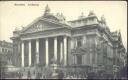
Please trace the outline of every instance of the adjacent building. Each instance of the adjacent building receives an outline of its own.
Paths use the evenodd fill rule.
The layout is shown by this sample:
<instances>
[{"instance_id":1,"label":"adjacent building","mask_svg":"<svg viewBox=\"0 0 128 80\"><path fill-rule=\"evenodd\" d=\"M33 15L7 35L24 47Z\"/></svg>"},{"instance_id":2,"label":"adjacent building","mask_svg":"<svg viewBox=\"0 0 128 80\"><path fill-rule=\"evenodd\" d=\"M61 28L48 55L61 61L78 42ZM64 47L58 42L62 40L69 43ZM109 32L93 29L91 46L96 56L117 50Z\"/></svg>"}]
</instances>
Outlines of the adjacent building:
<instances>
[{"instance_id":1,"label":"adjacent building","mask_svg":"<svg viewBox=\"0 0 128 80\"><path fill-rule=\"evenodd\" d=\"M2 60L9 62L12 62L12 58L13 50L13 44L10 42L8 42L4 40L2 41L0 41L0 53Z\"/></svg>"},{"instance_id":2,"label":"adjacent building","mask_svg":"<svg viewBox=\"0 0 128 80\"><path fill-rule=\"evenodd\" d=\"M9 64L12 64L12 62L13 50L12 52L13 47L12 43L8 42L4 40L5 41L0 41L0 78L4 78L5 77L5 73L7 69L6 70L6 66Z\"/></svg>"},{"instance_id":3,"label":"adjacent building","mask_svg":"<svg viewBox=\"0 0 128 80\"><path fill-rule=\"evenodd\" d=\"M97 18L96 14L92 11L90 11L88 16L84 16L83 12L80 17L79 15L78 20L67 21L62 13L58 13L55 15L52 14L50 9L47 4L43 16L40 17L35 20L27 26L22 28L23 29L16 29L13 33L13 37L11 37L13 44L14 61L15 66L28 67L33 67L37 64L41 64L43 66L49 66L54 63L58 65L64 66L72 66L76 65L83 66L89 66L93 67L104 66L108 66L107 68L111 67L112 69L113 65L122 66L126 63L126 52L121 39L121 35L120 31L111 32L108 27L104 17L103 15L100 20Z\"/></svg>"}]
</instances>

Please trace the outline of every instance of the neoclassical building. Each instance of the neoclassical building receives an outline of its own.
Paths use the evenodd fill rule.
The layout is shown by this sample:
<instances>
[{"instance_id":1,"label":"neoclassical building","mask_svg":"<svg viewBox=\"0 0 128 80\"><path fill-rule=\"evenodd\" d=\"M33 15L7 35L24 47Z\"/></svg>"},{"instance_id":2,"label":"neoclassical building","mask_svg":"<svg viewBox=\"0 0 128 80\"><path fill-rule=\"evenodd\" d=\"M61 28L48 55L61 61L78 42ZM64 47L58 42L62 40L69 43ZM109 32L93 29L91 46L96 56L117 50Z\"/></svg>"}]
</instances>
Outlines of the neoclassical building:
<instances>
[{"instance_id":1,"label":"neoclassical building","mask_svg":"<svg viewBox=\"0 0 128 80\"><path fill-rule=\"evenodd\" d=\"M122 43L120 31L111 32L106 24L106 22L104 16L101 17L101 20L98 19L96 15L93 11L90 11L88 16L84 16L83 12L80 17L79 15L78 20L66 21L66 20L62 13L58 13L55 15L52 14L47 4L45 11L43 15L35 20L30 24L27 26L22 28L21 30L17 29L13 32L13 37L10 38L13 40L13 51L15 55L15 60L14 64L17 66L26 67L35 66L36 64L40 64L43 66L49 66L53 63L55 63L62 66L70 66L74 65L87 66L94 66L105 65L103 66L109 65L107 66L119 65L119 66L124 64L126 60L125 58L126 54L125 49Z\"/></svg>"}]
</instances>

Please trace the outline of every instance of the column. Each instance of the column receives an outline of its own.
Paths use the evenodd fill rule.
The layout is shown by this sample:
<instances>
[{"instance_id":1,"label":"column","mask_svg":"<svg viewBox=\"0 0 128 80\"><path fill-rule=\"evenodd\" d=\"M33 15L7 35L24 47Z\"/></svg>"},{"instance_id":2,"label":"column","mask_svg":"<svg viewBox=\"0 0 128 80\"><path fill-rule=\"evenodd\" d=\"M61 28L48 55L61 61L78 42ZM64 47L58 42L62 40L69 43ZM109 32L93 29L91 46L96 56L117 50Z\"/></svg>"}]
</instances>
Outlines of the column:
<instances>
[{"instance_id":1,"label":"column","mask_svg":"<svg viewBox=\"0 0 128 80\"><path fill-rule=\"evenodd\" d=\"M55 37L54 40L54 58L56 62L57 60L57 37Z\"/></svg>"},{"instance_id":2,"label":"column","mask_svg":"<svg viewBox=\"0 0 128 80\"><path fill-rule=\"evenodd\" d=\"M63 44L64 43L60 42L60 62L62 62L63 58Z\"/></svg>"},{"instance_id":3,"label":"column","mask_svg":"<svg viewBox=\"0 0 128 80\"><path fill-rule=\"evenodd\" d=\"M23 68L24 66L24 42L22 42L22 55L21 56L22 62L21 63Z\"/></svg>"},{"instance_id":4,"label":"column","mask_svg":"<svg viewBox=\"0 0 128 80\"><path fill-rule=\"evenodd\" d=\"M90 53L90 65L92 65L92 53Z\"/></svg>"},{"instance_id":5,"label":"column","mask_svg":"<svg viewBox=\"0 0 128 80\"><path fill-rule=\"evenodd\" d=\"M39 39L37 39L36 42L36 59L38 65L39 63Z\"/></svg>"},{"instance_id":6,"label":"column","mask_svg":"<svg viewBox=\"0 0 128 80\"><path fill-rule=\"evenodd\" d=\"M77 64L77 55L74 55L75 60L75 64Z\"/></svg>"},{"instance_id":7,"label":"column","mask_svg":"<svg viewBox=\"0 0 128 80\"><path fill-rule=\"evenodd\" d=\"M65 35L64 40L64 64L66 67L67 63L67 37Z\"/></svg>"},{"instance_id":8,"label":"column","mask_svg":"<svg viewBox=\"0 0 128 80\"><path fill-rule=\"evenodd\" d=\"M95 55L95 63L97 66L97 53L95 53L96 57Z\"/></svg>"},{"instance_id":9,"label":"column","mask_svg":"<svg viewBox=\"0 0 128 80\"><path fill-rule=\"evenodd\" d=\"M84 64L87 65L87 52L84 56Z\"/></svg>"},{"instance_id":10,"label":"column","mask_svg":"<svg viewBox=\"0 0 128 80\"><path fill-rule=\"evenodd\" d=\"M84 61L85 57L85 53L83 56L82 54L82 65L86 64L85 63L85 59Z\"/></svg>"},{"instance_id":11,"label":"column","mask_svg":"<svg viewBox=\"0 0 128 80\"><path fill-rule=\"evenodd\" d=\"M48 48L49 48L48 45L48 38L46 38L45 43L46 55L46 66L48 66L49 62L49 58L48 55L49 57Z\"/></svg>"},{"instance_id":12,"label":"column","mask_svg":"<svg viewBox=\"0 0 128 80\"><path fill-rule=\"evenodd\" d=\"M73 55L73 57L74 61L73 62L75 66L75 55Z\"/></svg>"},{"instance_id":13,"label":"column","mask_svg":"<svg viewBox=\"0 0 128 80\"><path fill-rule=\"evenodd\" d=\"M29 66L31 66L31 39L29 42Z\"/></svg>"}]
</instances>

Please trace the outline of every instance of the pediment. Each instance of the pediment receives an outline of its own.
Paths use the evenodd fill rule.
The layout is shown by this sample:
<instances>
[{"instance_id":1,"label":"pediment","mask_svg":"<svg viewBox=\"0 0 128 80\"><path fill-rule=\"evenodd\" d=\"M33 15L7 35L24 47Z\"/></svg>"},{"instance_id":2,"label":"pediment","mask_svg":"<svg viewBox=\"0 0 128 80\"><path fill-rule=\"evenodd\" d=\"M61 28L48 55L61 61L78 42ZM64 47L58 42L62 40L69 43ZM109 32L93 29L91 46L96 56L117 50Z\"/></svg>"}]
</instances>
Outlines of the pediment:
<instances>
[{"instance_id":1,"label":"pediment","mask_svg":"<svg viewBox=\"0 0 128 80\"><path fill-rule=\"evenodd\" d=\"M63 27L62 25L58 25L47 21L39 20L41 21L38 21L27 28L23 31L21 32L24 33L32 33L36 32L49 30Z\"/></svg>"},{"instance_id":2,"label":"pediment","mask_svg":"<svg viewBox=\"0 0 128 80\"><path fill-rule=\"evenodd\" d=\"M59 20L56 16L50 15L45 16L43 17L54 21L59 21Z\"/></svg>"}]
</instances>

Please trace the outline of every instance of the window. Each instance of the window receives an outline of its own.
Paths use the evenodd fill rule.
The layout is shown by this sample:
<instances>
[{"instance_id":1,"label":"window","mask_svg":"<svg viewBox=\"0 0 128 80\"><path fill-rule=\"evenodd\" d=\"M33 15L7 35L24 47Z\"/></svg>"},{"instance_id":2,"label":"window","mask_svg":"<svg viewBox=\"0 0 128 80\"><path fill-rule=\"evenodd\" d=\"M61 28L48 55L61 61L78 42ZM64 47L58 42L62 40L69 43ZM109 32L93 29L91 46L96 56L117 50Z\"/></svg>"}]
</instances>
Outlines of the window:
<instances>
[{"instance_id":1,"label":"window","mask_svg":"<svg viewBox=\"0 0 128 80\"><path fill-rule=\"evenodd\" d=\"M113 55L113 51L112 47L108 45L108 49L107 47L108 51L107 50L108 57L111 57L112 59Z\"/></svg>"},{"instance_id":2,"label":"window","mask_svg":"<svg viewBox=\"0 0 128 80\"><path fill-rule=\"evenodd\" d=\"M91 36L87 36L87 44L88 48L94 48L95 46L95 37Z\"/></svg>"},{"instance_id":3,"label":"window","mask_svg":"<svg viewBox=\"0 0 128 80\"><path fill-rule=\"evenodd\" d=\"M2 48L2 52L4 52L4 48Z\"/></svg>"},{"instance_id":4,"label":"window","mask_svg":"<svg viewBox=\"0 0 128 80\"><path fill-rule=\"evenodd\" d=\"M77 47L81 47L82 45L82 43L79 39L77 42Z\"/></svg>"},{"instance_id":5,"label":"window","mask_svg":"<svg viewBox=\"0 0 128 80\"><path fill-rule=\"evenodd\" d=\"M71 49L74 49L76 47L76 43L74 38L72 38L71 43Z\"/></svg>"},{"instance_id":6,"label":"window","mask_svg":"<svg viewBox=\"0 0 128 80\"><path fill-rule=\"evenodd\" d=\"M82 55L77 55L77 64L81 65L82 63Z\"/></svg>"},{"instance_id":7,"label":"window","mask_svg":"<svg viewBox=\"0 0 128 80\"><path fill-rule=\"evenodd\" d=\"M0 48L0 52L2 52L2 48Z\"/></svg>"},{"instance_id":8,"label":"window","mask_svg":"<svg viewBox=\"0 0 128 80\"><path fill-rule=\"evenodd\" d=\"M81 47L82 45L82 37L78 37L77 40L77 47Z\"/></svg>"},{"instance_id":9,"label":"window","mask_svg":"<svg viewBox=\"0 0 128 80\"><path fill-rule=\"evenodd\" d=\"M83 36L83 45L87 44L86 43L86 36Z\"/></svg>"}]
</instances>

